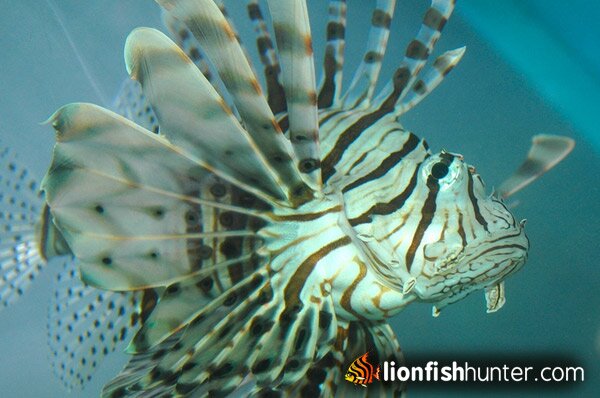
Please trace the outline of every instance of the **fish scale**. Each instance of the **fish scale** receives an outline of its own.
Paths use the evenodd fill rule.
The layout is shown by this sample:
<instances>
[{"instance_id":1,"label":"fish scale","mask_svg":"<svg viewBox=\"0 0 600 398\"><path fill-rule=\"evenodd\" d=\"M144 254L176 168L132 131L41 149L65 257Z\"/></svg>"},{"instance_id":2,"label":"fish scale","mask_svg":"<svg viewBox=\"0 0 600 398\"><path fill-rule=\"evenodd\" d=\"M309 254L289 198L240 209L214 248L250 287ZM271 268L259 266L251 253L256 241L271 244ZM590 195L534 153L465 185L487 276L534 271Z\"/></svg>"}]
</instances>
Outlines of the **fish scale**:
<instances>
[{"instance_id":1,"label":"fish scale","mask_svg":"<svg viewBox=\"0 0 600 398\"><path fill-rule=\"evenodd\" d=\"M289 15L280 3L270 2L278 50L273 49L259 2L249 0L249 17L254 24L270 99L265 98L245 49L221 3L207 0L163 0L165 18L184 50L159 32L148 28L134 30L126 42L126 68L139 85L126 86L118 109L132 120L90 104L71 104L60 109L51 120L58 136L51 165L42 186L47 199L39 240L51 239L40 248L59 248L49 255L74 254L86 286L72 291L90 292L91 298L118 295L133 307L118 316L132 315L126 333L138 329L127 350L133 358L121 373L104 387L102 397L225 395L250 378L250 396L344 396L356 392L341 376L348 363L372 349L374 362L403 359L400 345L386 320L413 302L433 303L433 313L477 290L485 289L488 311L498 310L504 302L504 279L524 265L529 245L523 229L499 197L487 194L480 176L459 154L430 151L426 142L403 128L397 119L432 91L460 60L465 48L443 53L421 77L421 73L455 4L451 0L433 0L416 35L386 87L373 99L396 2L379 0L373 13L366 51L349 90L341 92L346 1L330 1L323 79L317 96L306 2L295 3ZM540 176L572 150L572 140L544 135L536 140L523 168L502 187L506 197ZM403 385L372 383L368 396L386 396L403 393ZM69 292L66 312L102 320L114 314L81 310ZM224 85L216 84L196 53L207 55ZM108 290L94 297L94 286Z\"/></svg>"}]
</instances>

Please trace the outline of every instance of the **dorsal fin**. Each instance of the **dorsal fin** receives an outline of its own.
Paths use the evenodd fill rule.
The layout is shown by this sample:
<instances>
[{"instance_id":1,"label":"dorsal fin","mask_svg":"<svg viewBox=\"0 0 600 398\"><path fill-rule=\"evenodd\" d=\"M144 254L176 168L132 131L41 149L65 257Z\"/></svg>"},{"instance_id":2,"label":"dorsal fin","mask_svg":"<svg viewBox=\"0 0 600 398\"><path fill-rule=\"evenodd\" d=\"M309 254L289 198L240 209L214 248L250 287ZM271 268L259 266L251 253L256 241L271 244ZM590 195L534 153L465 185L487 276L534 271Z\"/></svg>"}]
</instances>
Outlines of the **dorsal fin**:
<instances>
[{"instance_id":1,"label":"dorsal fin","mask_svg":"<svg viewBox=\"0 0 600 398\"><path fill-rule=\"evenodd\" d=\"M312 192L301 177L292 147L283 134L262 92L261 88L231 27L216 4L209 0L159 0L159 2L168 12L187 26L199 42L218 71L225 86L232 97L244 125L257 147L263 151L266 162L276 171L292 205L303 202L312 197Z\"/></svg>"},{"instance_id":2,"label":"dorsal fin","mask_svg":"<svg viewBox=\"0 0 600 398\"><path fill-rule=\"evenodd\" d=\"M287 109L285 94L281 82L281 68L279 59L266 24L261 7L258 0L247 0L248 15L253 24L256 35L257 48L261 62L263 66L269 106L275 115L286 111Z\"/></svg>"},{"instance_id":3,"label":"dorsal fin","mask_svg":"<svg viewBox=\"0 0 600 398\"><path fill-rule=\"evenodd\" d=\"M403 58L399 66L394 73L393 78L378 95L373 102L373 107L384 107L389 108L391 112L408 93L416 80L419 74L429 58L445 24L454 9L455 0L432 0L431 5L424 15L422 24L416 36L407 47Z\"/></svg>"},{"instance_id":4,"label":"dorsal fin","mask_svg":"<svg viewBox=\"0 0 600 398\"><path fill-rule=\"evenodd\" d=\"M287 107L287 121L290 139L298 160L298 168L313 189L320 190L321 182L317 96L316 92L312 42L307 6L305 0L277 0L268 2L272 19L282 71L281 78L286 97Z\"/></svg>"},{"instance_id":5,"label":"dorsal fin","mask_svg":"<svg viewBox=\"0 0 600 398\"><path fill-rule=\"evenodd\" d=\"M415 81L406 97L397 104L395 114L398 115L404 114L413 108L419 103L440 84L443 80L458 63L462 58L466 49L465 46L457 49L444 52L443 54L436 58L431 68L427 70L422 78Z\"/></svg>"},{"instance_id":6,"label":"dorsal fin","mask_svg":"<svg viewBox=\"0 0 600 398\"><path fill-rule=\"evenodd\" d=\"M396 0L378 0L372 15L366 51L360 64L355 73L349 89L344 96L343 100L344 108L347 109L369 104L374 92L385 52L390 31L390 25L393 17Z\"/></svg>"},{"instance_id":7,"label":"dorsal fin","mask_svg":"<svg viewBox=\"0 0 600 398\"><path fill-rule=\"evenodd\" d=\"M339 106L342 88L342 81L344 57L346 19L346 0L329 0L326 40L327 42L324 55L322 79L319 85L318 105L320 109Z\"/></svg>"}]
</instances>

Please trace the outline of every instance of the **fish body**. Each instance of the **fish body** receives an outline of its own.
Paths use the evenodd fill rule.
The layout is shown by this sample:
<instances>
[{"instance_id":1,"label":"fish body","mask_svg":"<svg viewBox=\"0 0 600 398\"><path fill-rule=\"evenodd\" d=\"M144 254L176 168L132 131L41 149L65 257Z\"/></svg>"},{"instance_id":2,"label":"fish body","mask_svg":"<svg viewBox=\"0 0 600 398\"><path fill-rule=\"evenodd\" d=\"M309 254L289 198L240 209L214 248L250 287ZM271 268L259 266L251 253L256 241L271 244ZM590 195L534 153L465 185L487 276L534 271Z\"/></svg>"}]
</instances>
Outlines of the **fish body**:
<instances>
[{"instance_id":1,"label":"fish body","mask_svg":"<svg viewBox=\"0 0 600 398\"><path fill-rule=\"evenodd\" d=\"M71 254L77 261L77 272L69 272L71 282L79 274L85 290L122 298L122 307L109 304L100 316L94 305L85 307L100 320L112 314L132 319L115 341L135 332L126 351L133 357L123 371L104 387L103 397L227 395L250 376L253 396L278 393L288 396L344 396L350 384L342 382L342 367L354 357L370 369L365 379L346 380L365 386L380 375L362 354L369 349L373 363L402 359L401 349L387 320L412 302L433 303L435 312L477 290L485 289L489 312L504 304L504 279L524 265L529 246L522 222L517 222L501 197L486 193L482 178L457 152L432 152L426 142L400 125L399 118L428 95L462 58L464 47L441 54L428 69L422 69L455 5L453 1L433 0L414 39L382 92L375 92L395 1L380 1L374 10L365 55L348 90L341 89L346 2L331 0L322 81L317 86L306 3L302 1L268 1L275 34L273 42L258 1L247 1L250 20L254 23L266 87L264 91L221 3L208 0L160 0L175 42L157 30L142 27L130 33L125 46L126 69L134 81L123 86L144 101L131 101L126 94L116 105L117 113L92 104L68 104L49 119L57 135L52 162L42 184L45 199L36 243L44 258ZM568 152L566 142L549 137L541 141L559 143L544 152L544 163L553 165ZM541 166L534 176L523 176L504 188L511 194L549 169ZM384 396L403 387L378 383L369 386L369 394ZM59 321L55 339L62 344Z\"/></svg>"},{"instance_id":2,"label":"fish body","mask_svg":"<svg viewBox=\"0 0 600 398\"><path fill-rule=\"evenodd\" d=\"M380 380L380 366L374 367L368 360L368 352L362 356L354 360L350 365L347 372L344 377L346 381L365 387L373 382L373 379Z\"/></svg>"}]
</instances>

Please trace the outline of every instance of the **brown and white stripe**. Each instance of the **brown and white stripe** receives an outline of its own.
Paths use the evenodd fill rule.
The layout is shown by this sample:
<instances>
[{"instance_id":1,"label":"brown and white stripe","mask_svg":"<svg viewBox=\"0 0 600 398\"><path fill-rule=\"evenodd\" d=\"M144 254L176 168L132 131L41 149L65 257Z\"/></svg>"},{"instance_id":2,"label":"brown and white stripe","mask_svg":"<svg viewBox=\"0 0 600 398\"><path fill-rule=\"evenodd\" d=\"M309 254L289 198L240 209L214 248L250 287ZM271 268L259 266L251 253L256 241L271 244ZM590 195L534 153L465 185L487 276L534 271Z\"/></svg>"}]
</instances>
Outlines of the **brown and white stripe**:
<instances>
[{"instance_id":1,"label":"brown and white stripe","mask_svg":"<svg viewBox=\"0 0 600 398\"><path fill-rule=\"evenodd\" d=\"M306 184L300 176L294 154L289 143L284 137L264 96L261 88L231 27L216 4L211 0L162 0L158 2L176 18L185 23L188 28L200 43L219 73L229 93L232 97L246 130L252 137L256 145L264 154L266 160L273 170L277 170L283 186L286 190L286 196L293 202L304 200L307 192Z\"/></svg>"},{"instance_id":2,"label":"brown and white stripe","mask_svg":"<svg viewBox=\"0 0 600 398\"><path fill-rule=\"evenodd\" d=\"M387 47L387 43L390 31L390 27L395 6L397 0L378 0L372 15L366 50L362 60L354 75L352 82L349 89L345 94L343 100L343 108L348 109L368 105L373 95L381 67L383 58Z\"/></svg>"},{"instance_id":3,"label":"brown and white stripe","mask_svg":"<svg viewBox=\"0 0 600 398\"><path fill-rule=\"evenodd\" d=\"M281 80L286 96L289 136L298 160L298 168L313 189L320 191L321 184L318 115L312 42L307 6L305 0L275 0L268 2L274 29L282 71Z\"/></svg>"},{"instance_id":4,"label":"brown and white stripe","mask_svg":"<svg viewBox=\"0 0 600 398\"><path fill-rule=\"evenodd\" d=\"M334 108L338 106L342 90L342 78L343 74L346 21L346 11L347 9L346 0L330 0L328 4L328 19L326 29L326 44L323 63L323 68L322 79L319 85L319 90L318 103L319 109Z\"/></svg>"},{"instance_id":5,"label":"brown and white stripe","mask_svg":"<svg viewBox=\"0 0 600 398\"><path fill-rule=\"evenodd\" d=\"M143 325L128 349L137 359L107 387L102 396L117 397L140 392L147 395L196 396L231 393L249 373L256 384L253 394L292 394L314 396L347 392L336 379L346 351L355 359L368 343L378 361L402 354L386 319L416 300L435 302L440 308L463 297L470 291L498 284L523 263L528 247L522 228L499 198L486 195L481 178L456 153L431 154L426 142L402 127L396 119L430 93L462 57L463 48L440 55L428 73L420 75L454 6L453 0L433 0L415 37L386 89L372 102L396 1L379 0L373 13L366 52L347 93L341 87L346 24L346 1L330 0L323 78L317 96L308 9L304 0L273 0L268 2L277 46L275 50L259 1L249 0L246 7L255 31L269 98L265 97L240 41L220 2L208 0L158 0L169 14L189 31L217 71L239 114L239 119L188 56L161 33L148 29L135 30L127 41L126 59L129 72L139 81L161 128L158 136L106 110L83 103L62 108L52 119L57 135L55 157L44 186L55 224L79 261L86 282L111 290L145 290L157 293ZM532 154L527 170L541 158L545 164L560 151L547 151L548 157ZM506 196L522 183L511 183Z\"/></svg>"}]
</instances>

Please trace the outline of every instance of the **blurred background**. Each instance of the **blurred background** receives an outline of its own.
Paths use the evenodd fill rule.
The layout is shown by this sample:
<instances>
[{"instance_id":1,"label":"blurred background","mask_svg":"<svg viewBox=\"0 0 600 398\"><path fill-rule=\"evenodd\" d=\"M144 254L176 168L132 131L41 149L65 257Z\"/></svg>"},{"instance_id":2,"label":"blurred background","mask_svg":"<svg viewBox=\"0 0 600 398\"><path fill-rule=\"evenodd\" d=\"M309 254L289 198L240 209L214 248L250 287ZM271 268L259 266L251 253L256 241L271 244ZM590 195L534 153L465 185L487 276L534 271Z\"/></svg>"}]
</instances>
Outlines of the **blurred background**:
<instances>
[{"instance_id":1,"label":"blurred background","mask_svg":"<svg viewBox=\"0 0 600 398\"><path fill-rule=\"evenodd\" d=\"M467 45L467 52L459 65L436 91L402 119L406 128L427 139L433 151L443 149L464 154L468 163L475 165L489 187L500 184L518 166L529 148L531 136L540 133L568 135L578 141L574 152L553 171L511 199L518 200L517 215L526 219L531 248L527 265L506 282L507 303L498 313L486 314L483 293L477 293L445 309L439 318L432 318L430 306L414 305L391 320L407 358L432 359L462 355L485 359L497 354L529 356L556 354L573 359L586 369L586 380L572 387L542 391L546 396L596 396L600 388L600 262L598 256L600 229L600 133L597 122L600 102L599 2L580 0L570 2L539 0L460 0L435 53ZM20 162L41 180L49 163L54 139L51 126L41 124L60 106L77 100L110 106L126 75L122 51L127 34L136 26L162 27L158 5L144 0L105 0L97 3L72 0L26 0L7 3L0 15L0 145L12 147ZM0 395L8 397L67 397L59 381L53 376L46 338L46 310L52 294L53 277L61 262L52 263L33 285L28 294L11 307L0 312ZM382 75L385 84L417 30L429 2L424 0L399 0ZM374 1L348 0L345 82L349 83L354 68L361 58ZM127 360L124 354L116 353L105 360L86 389L70 392L72 397L97 397L103 384L115 375ZM317 64L322 51L327 8L326 1L313 0L309 2ZM240 1L226 2L244 43L254 51L253 32ZM457 390L430 390L416 385L410 396L465 395ZM539 390L520 389L496 392L491 386L485 395L539 396ZM479 396L481 389L470 393Z\"/></svg>"}]
</instances>

